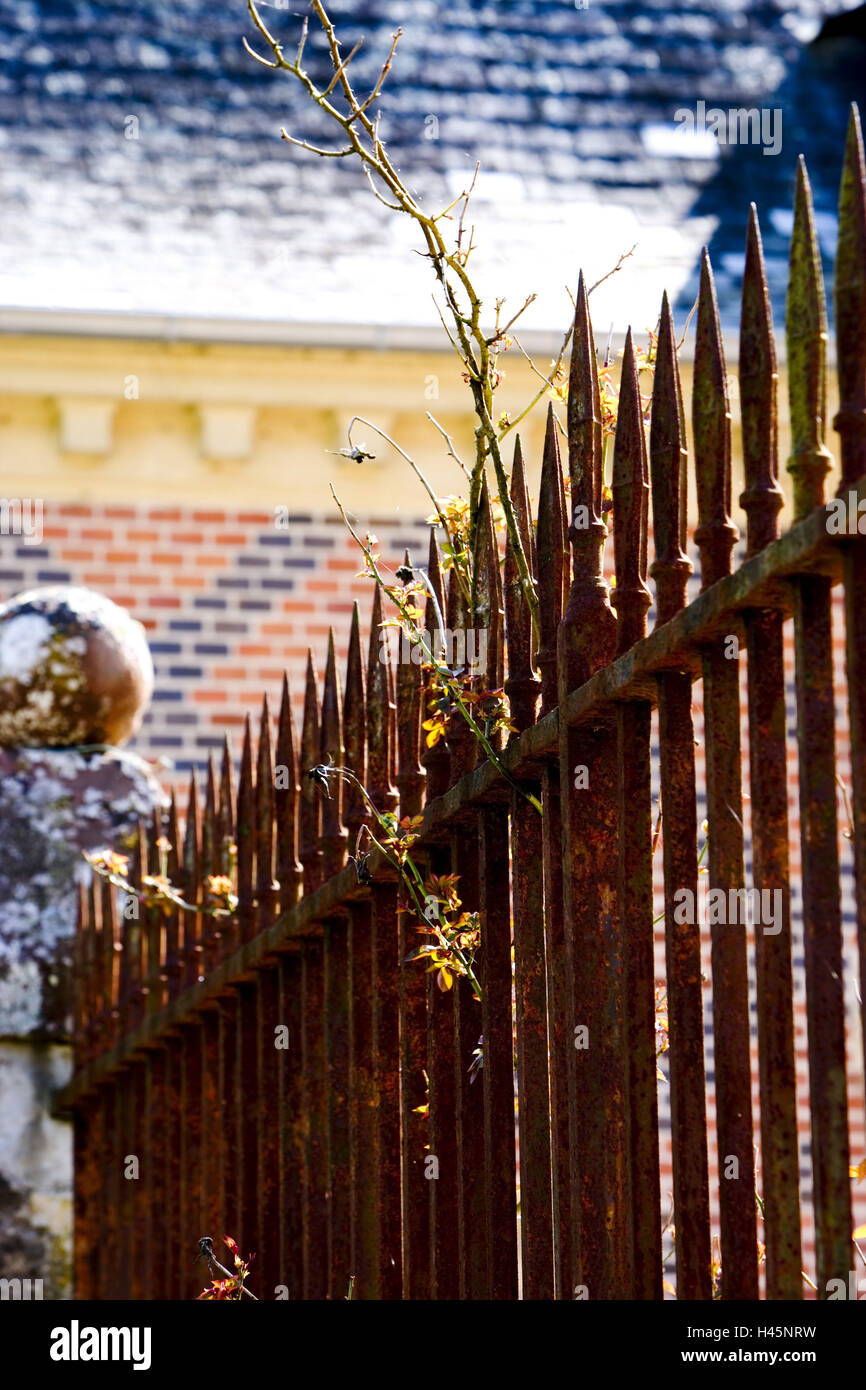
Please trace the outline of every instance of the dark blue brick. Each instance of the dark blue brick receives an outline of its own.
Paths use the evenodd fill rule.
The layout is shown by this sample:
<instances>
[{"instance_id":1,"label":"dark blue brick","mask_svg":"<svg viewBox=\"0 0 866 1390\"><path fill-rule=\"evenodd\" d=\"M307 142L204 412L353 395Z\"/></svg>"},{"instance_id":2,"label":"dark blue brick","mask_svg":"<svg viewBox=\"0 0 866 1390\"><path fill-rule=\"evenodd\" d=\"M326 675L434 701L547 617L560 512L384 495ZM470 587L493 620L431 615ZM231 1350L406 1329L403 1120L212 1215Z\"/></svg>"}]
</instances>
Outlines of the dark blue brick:
<instances>
[{"instance_id":1,"label":"dark blue brick","mask_svg":"<svg viewBox=\"0 0 866 1390\"><path fill-rule=\"evenodd\" d=\"M247 579L220 577L217 581L218 588L226 589L248 589L251 582Z\"/></svg>"},{"instance_id":2,"label":"dark blue brick","mask_svg":"<svg viewBox=\"0 0 866 1390\"><path fill-rule=\"evenodd\" d=\"M51 552L49 548L44 548L22 545L15 548L15 554L16 558L28 558L47 559L51 558Z\"/></svg>"},{"instance_id":3,"label":"dark blue brick","mask_svg":"<svg viewBox=\"0 0 866 1390\"><path fill-rule=\"evenodd\" d=\"M327 548L332 549L335 545L335 540L330 537L323 537L310 536L304 537L303 544L305 547L316 548Z\"/></svg>"},{"instance_id":4,"label":"dark blue brick","mask_svg":"<svg viewBox=\"0 0 866 1390\"><path fill-rule=\"evenodd\" d=\"M239 606L241 610L250 611L271 611L271 605L268 601L262 600L253 600L247 599L240 602Z\"/></svg>"},{"instance_id":5,"label":"dark blue brick","mask_svg":"<svg viewBox=\"0 0 866 1390\"><path fill-rule=\"evenodd\" d=\"M157 748L178 748L183 746L184 741L181 736L157 735L151 735L148 740L151 747Z\"/></svg>"},{"instance_id":6,"label":"dark blue brick","mask_svg":"<svg viewBox=\"0 0 866 1390\"><path fill-rule=\"evenodd\" d=\"M0 581L16 583L20 583L24 582L25 576L23 570L0 570Z\"/></svg>"},{"instance_id":7,"label":"dark blue brick","mask_svg":"<svg viewBox=\"0 0 866 1390\"><path fill-rule=\"evenodd\" d=\"M240 566L247 567L267 568L271 562L269 556L253 556L243 555L239 557L238 562Z\"/></svg>"},{"instance_id":8,"label":"dark blue brick","mask_svg":"<svg viewBox=\"0 0 866 1390\"><path fill-rule=\"evenodd\" d=\"M214 632L219 633L246 634L249 630L249 625L245 622L221 621L214 622Z\"/></svg>"},{"instance_id":9,"label":"dark blue brick","mask_svg":"<svg viewBox=\"0 0 866 1390\"><path fill-rule=\"evenodd\" d=\"M193 606L199 609L210 609L225 610L227 606L227 600L221 598L201 597L196 597L193 601Z\"/></svg>"},{"instance_id":10,"label":"dark blue brick","mask_svg":"<svg viewBox=\"0 0 866 1390\"><path fill-rule=\"evenodd\" d=\"M285 557L283 561L284 567L311 569L315 568L316 562L313 557Z\"/></svg>"},{"instance_id":11,"label":"dark blue brick","mask_svg":"<svg viewBox=\"0 0 866 1390\"><path fill-rule=\"evenodd\" d=\"M203 674L203 668L200 666L176 666L169 668L169 676L173 678L200 678Z\"/></svg>"},{"instance_id":12,"label":"dark blue brick","mask_svg":"<svg viewBox=\"0 0 866 1390\"><path fill-rule=\"evenodd\" d=\"M175 702L180 701L183 697L183 692L176 690L156 689L152 697L154 701L169 702Z\"/></svg>"},{"instance_id":13,"label":"dark blue brick","mask_svg":"<svg viewBox=\"0 0 866 1390\"><path fill-rule=\"evenodd\" d=\"M280 531L273 534L261 535L258 538L258 545L270 547L270 546L283 547L292 545L293 541L290 535L284 531Z\"/></svg>"},{"instance_id":14,"label":"dark blue brick","mask_svg":"<svg viewBox=\"0 0 866 1390\"><path fill-rule=\"evenodd\" d=\"M197 643L194 647L194 651L196 655L227 655L229 651L229 647L224 644L212 643Z\"/></svg>"},{"instance_id":15,"label":"dark blue brick","mask_svg":"<svg viewBox=\"0 0 866 1390\"><path fill-rule=\"evenodd\" d=\"M181 713L169 712L164 716L166 724L172 726L192 726L198 724L198 716L194 713Z\"/></svg>"},{"instance_id":16,"label":"dark blue brick","mask_svg":"<svg viewBox=\"0 0 866 1390\"><path fill-rule=\"evenodd\" d=\"M261 587L265 590L279 590L284 591L294 589L295 585L293 580L289 579L272 579L268 578L262 580Z\"/></svg>"},{"instance_id":17,"label":"dark blue brick","mask_svg":"<svg viewBox=\"0 0 866 1390\"><path fill-rule=\"evenodd\" d=\"M39 582L48 584L65 583L71 583L72 579L71 572L67 570L41 570L37 572L36 578Z\"/></svg>"},{"instance_id":18,"label":"dark blue brick","mask_svg":"<svg viewBox=\"0 0 866 1390\"><path fill-rule=\"evenodd\" d=\"M195 739L195 745L204 748L222 748L223 744L223 738L216 736L200 736Z\"/></svg>"},{"instance_id":19,"label":"dark blue brick","mask_svg":"<svg viewBox=\"0 0 866 1390\"><path fill-rule=\"evenodd\" d=\"M152 654L176 654L180 652L182 648L180 643L172 642L164 642L150 641L149 645Z\"/></svg>"},{"instance_id":20,"label":"dark blue brick","mask_svg":"<svg viewBox=\"0 0 866 1390\"><path fill-rule=\"evenodd\" d=\"M175 631L201 631L202 627L202 622L198 620L180 619L169 621L169 629Z\"/></svg>"}]
</instances>

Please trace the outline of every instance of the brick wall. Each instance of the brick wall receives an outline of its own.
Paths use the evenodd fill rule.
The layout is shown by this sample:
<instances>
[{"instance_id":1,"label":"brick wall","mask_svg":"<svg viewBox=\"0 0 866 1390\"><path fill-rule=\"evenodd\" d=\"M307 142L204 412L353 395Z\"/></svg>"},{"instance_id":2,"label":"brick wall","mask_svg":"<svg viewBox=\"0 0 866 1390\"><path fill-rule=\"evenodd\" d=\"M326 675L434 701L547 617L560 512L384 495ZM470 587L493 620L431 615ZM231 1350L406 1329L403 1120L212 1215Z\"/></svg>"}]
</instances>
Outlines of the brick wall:
<instances>
[{"instance_id":1,"label":"brick wall","mask_svg":"<svg viewBox=\"0 0 866 1390\"><path fill-rule=\"evenodd\" d=\"M97 589L127 609L145 626L154 661L156 679L153 703L131 748L148 759L171 759L165 780L184 783L191 768L204 769L209 751L218 749L228 733L237 754L245 712L258 711L265 691L276 715L284 669L288 674L300 729L308 646L321 673L331 625L344 663L354 599L361 602L362 630L366 633L372 594L370 582L356 577L364 560L339 517L290 516L288 530L276 529L273 512L211 508L69 504L44 502L43 543L33 546L16 537L0 536L0 592L4 599L23 589L51 583L74 583ZM426 560L430 529L420 520L360 519L360 532L374 531L385 563L397 567L407 546L416 561Z\"/></svg>"}]
</instances>

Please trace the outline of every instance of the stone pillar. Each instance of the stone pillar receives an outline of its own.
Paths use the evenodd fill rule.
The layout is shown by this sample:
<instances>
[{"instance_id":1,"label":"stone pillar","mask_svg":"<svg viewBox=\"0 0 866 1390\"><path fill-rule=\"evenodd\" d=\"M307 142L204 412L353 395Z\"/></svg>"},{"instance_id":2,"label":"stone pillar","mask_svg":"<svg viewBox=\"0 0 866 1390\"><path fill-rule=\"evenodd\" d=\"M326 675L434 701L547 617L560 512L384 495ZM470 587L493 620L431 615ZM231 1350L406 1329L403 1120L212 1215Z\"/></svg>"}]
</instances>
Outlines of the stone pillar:
<instances>
[{"instance_id":1,"label":"stone pillar","mask_svg":"<svg viewBox=\"0 0 866 1390\"><path fill-rule=\"evenodd\" d=\"M43 1298L71 1297L72 1187L72 1126L51 1116L53 1093L71 1073L72 949L76 915L76 885L90 874L83 851L117 847L167 798L146 762L118 748L138 727L152 691L153 669L143 627L109 599L84 589L56 585L20 594L0 607L0 1280L40 1280ZM18 1287L11 1283L1 1289L15 1297Z\"/></svg>"}]
</instances>

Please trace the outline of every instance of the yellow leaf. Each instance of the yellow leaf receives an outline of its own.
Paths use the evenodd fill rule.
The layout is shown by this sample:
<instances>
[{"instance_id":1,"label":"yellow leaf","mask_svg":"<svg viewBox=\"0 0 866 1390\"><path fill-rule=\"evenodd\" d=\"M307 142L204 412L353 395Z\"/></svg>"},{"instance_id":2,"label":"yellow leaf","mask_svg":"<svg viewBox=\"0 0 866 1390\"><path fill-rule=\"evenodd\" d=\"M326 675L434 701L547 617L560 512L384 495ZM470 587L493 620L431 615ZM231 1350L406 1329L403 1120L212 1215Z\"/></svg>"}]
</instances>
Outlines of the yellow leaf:
<instances>
[{"instance_id":1,"label":"yellow leaf","mask_svg":"<svg viewBox=\"0 0 866 1390\"><path fill-rule=\"evenodd\" d=\"M437 982L441 991L446 992L451 989L453 982L453 978L450 971L444 967L440 969L437 978Z\"/></svg>"},{"instance_id":2,"label":"yellow leaf","mask_svg":"<svg viewBox=\"0 0 866 1390\"><path fill-rule=\"evenodd\" d=\"M853 1234L853 1239L862 1239L866 1238L866 1225L862 1225L856 1229Z\"/></svg>"},{"instance_id":3,"label":"yellow leaf","mask_svg":"<svg viewBox=\"0 0 866 1390\"><path fill-rule=\"evenodd\" d=\"M866 1158L857 1165L852 1165L849 1169L849 1173L850 1177L855 1178L858 1182L866 1178Z\"/></svg>"}]
</instances>

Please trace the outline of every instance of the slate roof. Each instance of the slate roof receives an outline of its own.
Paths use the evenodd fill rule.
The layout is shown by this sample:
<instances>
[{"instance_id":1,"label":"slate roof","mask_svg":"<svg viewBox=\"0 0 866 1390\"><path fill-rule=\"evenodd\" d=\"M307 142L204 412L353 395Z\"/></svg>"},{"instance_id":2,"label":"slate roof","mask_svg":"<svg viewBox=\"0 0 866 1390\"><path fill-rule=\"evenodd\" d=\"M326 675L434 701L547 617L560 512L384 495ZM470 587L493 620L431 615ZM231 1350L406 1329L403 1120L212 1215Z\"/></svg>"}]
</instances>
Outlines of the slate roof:
<instances>
[{"instance_id":1,"label":"slate roof","mask_svg":"<svg viewBox=\"0 0 866 1390\"><path fill-rule=\"evenodd\" d=\"M677 294L681 313L693 292L700 245L711 244L726 324L735 323L747 201L759 202L777 313L781 315L795 160L802 149L813 177L823 249L831 253L847 103L866 83L865 46L849 34L809 47L824 17L850 8L841 0L590 0L585 10L565 0L334 0L330 8L346 45L366 36L353 70L359 87L379 68L397 24L405 29L383 103L383 130L394 158L429 207L448 203L482 159L476 202L479 277L489 293L540 292L526 324L552 332L569 317L563 284L574 284L579 263L595 279L636 241L639 249L627 267L596 295L596 321L652 323L664 285ZM0 0L0 307L259 321L263 324L435 324L428 265L410 252L418 244L409 223L379 206L351 162L317 159L280 141L279 126L315 140L326 133L295 83L260 67L242 50L241 34L256 38L243 0L135 0ZM693 158L671 144L674 111L702 100L709 106L780 106L784 143L777 157L743 145ZM261 12L291 47L304 8L298 0L272 0ZM312 75L323 74L323 44L314 32L307 50ZM129 116L137 117L139 139L125 139Z\"/></svg>"}]
</instances>

